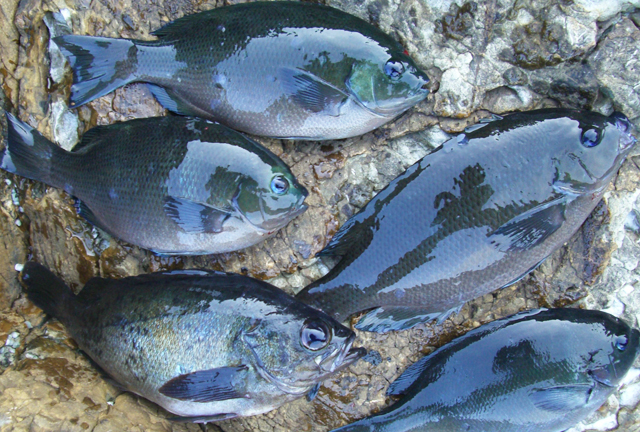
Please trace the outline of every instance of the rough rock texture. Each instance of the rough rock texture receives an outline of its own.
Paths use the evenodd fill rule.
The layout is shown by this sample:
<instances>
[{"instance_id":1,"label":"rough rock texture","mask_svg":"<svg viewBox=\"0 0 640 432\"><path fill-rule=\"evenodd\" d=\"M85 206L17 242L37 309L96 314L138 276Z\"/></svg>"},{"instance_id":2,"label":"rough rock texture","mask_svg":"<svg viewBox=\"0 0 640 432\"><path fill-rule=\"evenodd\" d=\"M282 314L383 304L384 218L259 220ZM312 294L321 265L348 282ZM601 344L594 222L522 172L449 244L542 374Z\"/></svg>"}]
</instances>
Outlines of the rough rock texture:
<instances>
[{"instance_id":1,"label":"rough rock texture","mask_svg":"<svg viewBox=\"0 0 640 432\"><path fill-rule=\"evenodd\" d=\"M394 402L384 397L385 388L411 363L471 328L531 307L572 305L606 310L637 326L640 319L640 150L625 163L605 199L575 237L519 283L470 302L441 325L430 323L407 331L383 335L360 333L358 343L371 350L366 358L326 383L312 403L302 399L262 416L204 426L167 422L167 413L152 404L116 388L82 355L57 321L48 319L21 295L14 267L31 257L48 266L77 290L92 276L120 277L158 270L201 267L238 272L269 280L291 293L326 273L328 264L314 258L342 223L399 173L451 136L490 114L555 105L591 109L607 114L620 109L640 128L639 0L491 0L484 2L461 1L335 0L327 3L372 22L402 42L415 60L432 77L434 94L394 122L360 138L320 143L258 139L283 159L309 191L309 210L267 242L242 251L216 256L163 258L114 239L77 217L71 197L60 191L0 171L0 431L22 430L241 431L327 431ZM0 0L0 63L1 107L12 111L65 148L71 148L84 131L97 124L164 114L143 84L130 85L76 110L67 109L70 77L58 52L50 47L48 26L54 34L69 33L148 39L151 31L180 16L223 5L222 1L184 0L141 2L134 0ZM573 430L640 430L640 365L638 361L621 388L606 405Z\"/></svg>"}]
</instances>

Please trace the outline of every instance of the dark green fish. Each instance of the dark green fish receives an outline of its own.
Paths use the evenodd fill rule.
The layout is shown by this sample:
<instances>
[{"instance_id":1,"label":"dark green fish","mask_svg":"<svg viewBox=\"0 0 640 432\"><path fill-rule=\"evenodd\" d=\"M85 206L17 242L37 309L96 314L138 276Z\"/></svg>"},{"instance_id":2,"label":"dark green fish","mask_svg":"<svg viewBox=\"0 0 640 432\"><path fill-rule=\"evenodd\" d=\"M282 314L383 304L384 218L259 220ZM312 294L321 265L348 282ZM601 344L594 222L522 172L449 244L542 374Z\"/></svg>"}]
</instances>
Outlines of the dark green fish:
<instances>
[{"instance_id":1,"label":"dark green fish","mask_svg":"<svg viewBox=\"0 0 640 432\"><path fill-rule=\"evenodd\" d=\"M63 189L80 200L78 206L80 214L93 224L128 242L161 254L204 254L228 252L253 245L272 235L307 208L303 202L308 193L297 181L283 161L261 145L224 126L200 119L173 116L135 120L91 129L71 152L65 151L42 136L35 130L7 113L9 127L7 148L0 152L0 168Z\"/></svg>"},{"instance_id":2,"label":"dark green fish","mask_svg":"<svg viewBox=\"0 0 640 432\"><path fill-rule=\"evenodd\" d=\"M286 2L254 2L219 8L184 17L155 31L156 41L143 41L71 35L54 38L55 42L69 59L74 75L71 98L71 106L79 106L130 82L147 82L158 100L164 107L177 113L214 119L238 130L262 136L318 140L343 138L364 134L389 121L426 97L428 78L413 62L399 43L363 20L330 7L308 3Z\"/></svg>"},{"instance_id":3,"label":"dark green fish","mask_svg":"<svg viewBox=\"0 0 640 432\"><path fill-rule=\"evenodd\" d=\"M268 283L235 274L194 270L147 274L118 280L92 278L77 296L62 281L41 265L28 261L21 273L21 280L31 301L46 312L60 320L81 348L116 381L127 389L154 402L185 420L203 422L264 413L315 390L323 380L352 364L367 352L362 348L351 348L355 334L322 312L312 309Z\"/></svg>"},{"instance_id":4,"label":"dark green fish","mask_svg":"<svg viewBox=\"0 0 640 432\"><path fill-rule=\"evenodd\" d=\"M403 396L397 403L377 414L336 430L346 432L560 432L579 422L601 406L620 383L639 354L640 333L619 319L604 312L575 309L553 309L530 311L484 325L451 342L408 368L388 389L387 394Z\"/></svg>"},{"instance_id":5,"label":"dark green fish","mask_svg":"<svg viewBox=\"0 0 640 432\"><path fill-rule=\"evenodd\" d=\"M357 325L358 329L382 332L406 328L433 318L442 319L465 302L515 282L529 272L573 235L600 200L606 188L636 141L628 118L618 113L608 117L592 112L561 109L547 109L515 114L473 127L410 167L378 194L357 214L349 219L320 254L342 256L341 260L327 275L305 288L299 295L300 299L342 320L357 312L372 309Z\"/></svg>"}]
</instances>

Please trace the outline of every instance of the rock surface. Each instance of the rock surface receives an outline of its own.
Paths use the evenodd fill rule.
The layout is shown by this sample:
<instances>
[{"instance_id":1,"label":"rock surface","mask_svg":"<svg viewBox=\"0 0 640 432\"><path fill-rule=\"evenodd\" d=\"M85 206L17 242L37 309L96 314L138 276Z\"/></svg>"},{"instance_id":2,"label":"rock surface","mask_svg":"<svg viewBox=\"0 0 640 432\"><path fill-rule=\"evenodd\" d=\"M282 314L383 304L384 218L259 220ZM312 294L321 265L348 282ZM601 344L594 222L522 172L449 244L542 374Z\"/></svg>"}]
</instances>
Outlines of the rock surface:
<instances>
[{"instance_id":1,"label":"rock surface","mask_svg":"<svg viewBox=\"0 0 640 432\"><path fill-rule=\"evenodd\" d=\"M312 403L303 399L262 416L231 420L205 426L169 422L163 410L110 384L79 351L58 322L47 318L22 296L14 267L31 257L51 268L77 290L92 276L119 277L160 270L201 267L242 273L269 280L292 294L327 271L327 266L314 258L342 223L399 173L464 127L493 114L551 106L593 109L607 114L620 109L640 128L640 0L630 0L518 0L461 1L333 0L329 4L367 20L399 40L432 79L435 94L393 122L360 138L320 143L258 139L289 164L300 182L309 189L309 210L267 242L236 253L199 257L160 257L117 240L91 227L76 215L72 199L63 192L0 171L0 430L131 431L327 431L393 403L383 395L389 383L418 358L474 327L521 310L543 306L575 306L604 309L638 326L640 318L640 151L627 160L603 202L571 241L518 284L472 301L440 325L432 323L406 331L383 335L360 333L358 343L370 349L366 358L326 383ZM165 111L154 101L145 85L132 84L76 110L68 109L69 74L55 49L50 51L48 26L54 34L72 33L151 40L150 32L180 16L224 5L222 1L188 0L141 2L134 0L0 0L0 82L0 104L67 149L91 126L140 117L163 115ZM598 430L640 430L640 365L638 361L622 387L603 407L571 431Z\"/></svg>"}]
</instances>

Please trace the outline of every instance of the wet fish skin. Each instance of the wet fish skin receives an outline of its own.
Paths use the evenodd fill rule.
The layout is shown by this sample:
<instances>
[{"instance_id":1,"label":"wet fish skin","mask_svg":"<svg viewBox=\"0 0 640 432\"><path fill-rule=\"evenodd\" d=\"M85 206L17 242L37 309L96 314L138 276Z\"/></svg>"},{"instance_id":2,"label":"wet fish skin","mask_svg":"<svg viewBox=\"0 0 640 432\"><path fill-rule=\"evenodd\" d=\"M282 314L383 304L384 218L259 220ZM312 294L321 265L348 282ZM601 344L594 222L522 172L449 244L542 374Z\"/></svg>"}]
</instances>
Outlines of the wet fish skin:
<instances>
[{"instance_id":1,"label":"wet fish skin","mask_svg":"<svg viewBox=\"0 0 640 432\"><path fill-rule=\"evenodd\" d=\"M205 254L226 252L245 248L268 238L307 208L303 202L308 193L297 181L283 161L261 145L224 126L205 120L176 116L142 119L96 127L88 131L72 152L67 152L49 141L32 128L7 113L9 127L8 148L0 153L0 168L62 189L79 199L79 213L93 224L121 239L160 254Z\"/></svg>"},{"instance_id":2,"label":"wet fish skin","mask_svg":"<svg viewBox=\"0 0 640 432\"><path fill-rule=\"evenodd\" d=\"M97 278L90 279L77 297L65 284L46 268L34 262L27 262L20 274L29 299L48 314L59 319L83 351L113 378L127 389L152 401L187 421L203 422L263 413L303 396L329 376L347 367L367 352L362 348L351 348L355 334L322 312L314 310L267 283L237 274L191 270L133 276L118 280ZM323 342L309 350L306 344L311 340ZM324 341L317 336L324 331Z\"/></svg>"},{"instance_id":3,"label":"wet fish skin","mask_svg":"<svg viewBox=\"0 0 640 432\"><path fill-rule=\"evenodd\" d=\"M210 118L235 129L257 135L286 138L321 140L343 138L364 134L391 120L426 97L428 78L409 57L400 44L369 23L336 9L321 5L293 2L253 2L218 8L181 18L155 31L158 41L142 41L71 35L53 38L68 59L74 72L71 106L79 106L130 82L147 82L160 103L167 109L182 114Z\"/></svg>"},{"instance_id":4,"label":"wet fish skin","mask_svg":"<svg viewBox=\"0 0 640 432\"><path fill-rule=\"evenodd\" d=\"M522 313L486 324L447 344L408 368L389 388L387 394L401 396L400 400L380 413L338 429L334 432L426 432L431 431L454 432L560 432L576 424L601 406L615 390L639 354L640 333L612 315L598 311L574 309L543 309Z\"/></svg>"},{"instance_id":5,"label":"wet fish skin","mask_svg":"<svg viewBox=\"0 0 640 432\"><path fill-rule=\"evenodd\" d=\"M374 309L356 324L358 329L381 332L406 328L433 318L443 318L467 301L513 283L530 271L573 235L600 200L604 191L636 141L630 122L619 112L607 117L597 113L564 109L547 109L515 114L481 125L453 139L409 168L372 199L363 209L344 224L320 255L341 257L339 262L327 275L303 289L297 298L330 314L340 321L357 312Z\"/></svg>"}]
</instances>

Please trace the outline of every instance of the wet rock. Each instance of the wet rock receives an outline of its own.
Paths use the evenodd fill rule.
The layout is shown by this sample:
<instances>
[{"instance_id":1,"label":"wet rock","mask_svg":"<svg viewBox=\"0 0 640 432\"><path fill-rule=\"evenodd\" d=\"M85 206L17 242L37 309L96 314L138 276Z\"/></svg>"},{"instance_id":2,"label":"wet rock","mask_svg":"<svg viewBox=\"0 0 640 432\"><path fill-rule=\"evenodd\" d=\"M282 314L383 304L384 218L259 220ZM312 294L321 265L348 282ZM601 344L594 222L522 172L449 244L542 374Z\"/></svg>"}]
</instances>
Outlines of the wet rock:
<instances>
[{"instance_id":1,"label":"wet rock","mask_svg":"<svg viewBox=\"0 0 640 432\"><path fill-rule=\"evenodd\" d=\"M611 30L603 39L588 60L593 66L598 81L602 87L602 91L614 100L614 107L623 112L638 125L640 114L640 58L638 48L640 44L640 31L630 19L624 19Z\"/></svg>"},{"instance_id":2,"label":"wet rock","mask_svg":"<svg viewBox=\"0 0 640 432\"><path fill-rule=\"evenodd\" d=\"M120 241L90 226L76 215L72 199L63 192L1 172L0 183L0 428L47 430L201 430L198 425L167 422L167 414L153 404L112 387L80 352L59 323L48 319L21 295L14 268L31 254L77 289L94 275L119 278L146 272L198 267L242 273L268 280L292 294L327 272L332 263L314 258L340 227L358 209L402 171L455 134L493 113L556 106L593 109L606 113L621 109L639 125L638 62L638 1L577 0L560 3L544 0L486 2L440 1L333 0L330 4L374 23L401 42L432 80L430 97L398 119L371 133L347 140L317 143L256 138L290 165L295 175L309 191L309 210L268 241L245 250L213 257L160 257ZM637 326L640 319L640 221L640 171L634 157L626 162L605 200L575 237L519 283L470 302L442 323L426 323L408 331L383 335L359 333L357 343L370 349L367 358L326 382L312 403L302 399L263 416L235 419L204 427L208 431L327 431L394 403L384 395L387 386L412 363L470 329L527 308L577 306L609 310ZM5 94L3 107L15 106L18 116L67 149L90 127L133 118L166 115L144 84L131 84L74 111L67 107L70 76L48 35L70 27L73 33L152 40L151 31L182 15L223 5L221 1L190 0L143 2L132 0L79 0L63 3L46 0L1 0L0 83ZM640 373L635 372L605 406L574 430L636 430L639 426Z\"/></svg>"}]
</instances>

